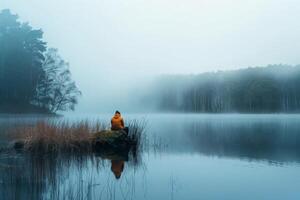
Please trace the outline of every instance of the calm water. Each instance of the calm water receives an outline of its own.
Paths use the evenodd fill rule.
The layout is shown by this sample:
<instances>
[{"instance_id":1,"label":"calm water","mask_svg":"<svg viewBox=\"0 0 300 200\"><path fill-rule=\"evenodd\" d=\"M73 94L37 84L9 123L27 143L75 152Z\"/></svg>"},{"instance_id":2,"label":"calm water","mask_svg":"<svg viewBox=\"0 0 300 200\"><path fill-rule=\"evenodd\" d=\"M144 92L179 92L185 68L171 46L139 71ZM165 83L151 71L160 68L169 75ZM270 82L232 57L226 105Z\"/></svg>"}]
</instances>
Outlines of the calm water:
<instances>
[{"instance_id":1,"label":"calm water","mask_svg":"<svg viewBox=\"0 0 300 200\"><path fill-rule=\"evenodd\" d=\"M143 149L138 155L134 156L130 154L121 155L113 152L106 152L101 154L65 156L54 157L49 155L42 157L34 157L21 153L4 151L0 155L0 199L133 199L165 200L170 199L270 199L300 199L300 115L205 115L157 114L145 115L124 115L126 120L146 118L148 124ZM9 137L6 133L7 128L22 123L30 124L39 118L37 117L14 117L0 116L1 146L7 145L10 141ZM109 123L110 115L71 115L63 117L69 120L89 119L93 120L97 118Z\"/></svg>"}]
</instances>

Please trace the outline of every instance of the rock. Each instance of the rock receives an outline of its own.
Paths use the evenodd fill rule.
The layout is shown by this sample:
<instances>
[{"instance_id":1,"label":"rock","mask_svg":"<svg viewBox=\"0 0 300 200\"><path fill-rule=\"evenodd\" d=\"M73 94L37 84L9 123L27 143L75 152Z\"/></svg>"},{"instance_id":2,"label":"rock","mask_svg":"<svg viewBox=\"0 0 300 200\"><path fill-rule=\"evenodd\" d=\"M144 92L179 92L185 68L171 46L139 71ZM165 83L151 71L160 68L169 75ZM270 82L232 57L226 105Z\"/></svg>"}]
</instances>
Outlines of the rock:
<instances>
[{"instance_id":1,"label":"rock","mask_svg":"<svg viewBox=\"0 0 300 200\"><path fill-rule=\"evenodd\" d=\"M23 149L24 147L24 141L20 141L22 140L14 142L14 146L13 147L17 150Z\"/></svg>"},{"instance_id":2,"label":"rock","mask_svg":"<svg viewBox=\"0 0 300 200\"><path fill-rule=\"evenodd\" d=\"M130 148L130 140L127 135L125 131L121 130L122 131L116 131L106 130L94 134L93 137L93 142L96 150L100 150L105 148L109 148L124 149Z\"/></svg>"}]
</instances>

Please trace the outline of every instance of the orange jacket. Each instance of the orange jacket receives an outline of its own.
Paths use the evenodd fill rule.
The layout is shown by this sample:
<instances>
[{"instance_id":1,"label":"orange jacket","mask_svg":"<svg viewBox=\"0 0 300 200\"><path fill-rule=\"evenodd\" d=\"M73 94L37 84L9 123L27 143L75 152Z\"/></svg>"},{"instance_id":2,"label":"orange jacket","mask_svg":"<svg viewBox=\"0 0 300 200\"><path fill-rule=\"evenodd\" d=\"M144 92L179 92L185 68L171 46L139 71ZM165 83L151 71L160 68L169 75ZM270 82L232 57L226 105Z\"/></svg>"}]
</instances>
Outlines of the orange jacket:
<instances>
[{"instance_id":1,"label":"orange jacket","mask_svg":"<svg viewBox=\"0 0 300 200\"><path fill-rule=\"evenodd\" d=\"M115 114L113 118L111 120L111 129L114 130L119 130L124 128L124 121L120 114Z\"/></svg>"}]
</instances>

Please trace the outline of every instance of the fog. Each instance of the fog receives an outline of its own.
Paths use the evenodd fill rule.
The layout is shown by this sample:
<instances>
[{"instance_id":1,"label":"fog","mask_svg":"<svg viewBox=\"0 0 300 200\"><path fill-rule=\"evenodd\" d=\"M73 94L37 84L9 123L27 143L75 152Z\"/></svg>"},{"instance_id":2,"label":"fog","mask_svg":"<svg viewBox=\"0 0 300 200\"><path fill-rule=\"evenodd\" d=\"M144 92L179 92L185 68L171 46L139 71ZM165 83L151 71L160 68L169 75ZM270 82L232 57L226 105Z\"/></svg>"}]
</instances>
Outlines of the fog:
<instances>
[{"instance_id":1,"label":"fog","mask_svg":"<svg viewBox=\"0 0 300 200\"><path fill-rule=\"evenodd\" d=\"M44 37L50 47L58 48L62 57L70 63L73 76L83 94L76 112L91 112L112 111L118 108L127 112L141 110L141 108L131 109L134 97L147 92L147 88L141 86L159 74L196 74L202 72L243 68L251 66L265 66L269 64L286 64L295 65L300 63L300 59L298 51L300 47L299 39L300 29L298 22L300 15L300 2L295 0L187 0L183 1L175 0L153 0L149 1L137 0L101 0L42 0L0 0L0 10L7 8L19 15L22 21L28 21L34 28L41 28L44 32ZM130 100L126 97L130 96Z\"/></svg>"}]
</instances>

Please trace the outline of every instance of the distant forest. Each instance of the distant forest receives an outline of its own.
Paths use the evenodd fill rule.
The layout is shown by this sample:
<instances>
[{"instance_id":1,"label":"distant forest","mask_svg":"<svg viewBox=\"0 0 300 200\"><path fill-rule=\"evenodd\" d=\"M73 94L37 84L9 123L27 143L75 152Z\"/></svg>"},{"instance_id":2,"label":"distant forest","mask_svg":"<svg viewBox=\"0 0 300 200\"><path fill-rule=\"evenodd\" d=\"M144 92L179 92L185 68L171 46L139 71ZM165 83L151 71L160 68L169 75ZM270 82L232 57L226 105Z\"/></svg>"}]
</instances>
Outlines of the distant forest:
<instances>
[{"instance_id":1,"label":"distant forest","mask_svg":"<svg viewBox=\"0 0 300 200\"><path fill-rule=\"evenodd\" d=\"M243 69L232 71L223 71L211 73L205 73L197 75L165 75L160 77L156 80L152 94L148 96L148 101L155 102L157 107L162 111L189 112L200 112L217 113L228 112L251 113L264 113L287 112L300 112L300 65L296 66L282 65L270 65L265 67L259 67Z\"/></svg>"},{"instance_id":2,"label":"distant forest","mask_svg":"<svg viewBox=\"0 0 300 200\"><path fill-rule=\"evenodd\" d=\"M43 31L40 29L34 29L27 23L20 22L17 15L12 14L9 10L2 10L0 13L0 112L5 113L25 113L29 112L38 113L56 113L57 111L72 110L77 103L77 97L81 94L74 81L72 81L68 63L63 60L58 53L58 49L48 48L46 43L43 39Z\"/></svg>"}]
</instances>

